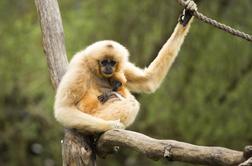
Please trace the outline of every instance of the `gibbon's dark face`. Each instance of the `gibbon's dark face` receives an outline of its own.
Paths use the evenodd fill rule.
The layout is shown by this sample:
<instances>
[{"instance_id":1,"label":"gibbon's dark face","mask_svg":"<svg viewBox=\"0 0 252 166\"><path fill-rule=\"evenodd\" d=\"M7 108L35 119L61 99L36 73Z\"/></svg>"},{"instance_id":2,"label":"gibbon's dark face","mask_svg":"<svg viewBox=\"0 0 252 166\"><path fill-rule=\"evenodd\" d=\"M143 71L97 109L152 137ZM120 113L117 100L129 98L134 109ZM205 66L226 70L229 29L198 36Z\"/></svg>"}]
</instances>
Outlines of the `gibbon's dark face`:
<instances>
[{"instance_id":1,"label":"gibbon's dark face","mask_svg":"<svg viewBox=\"0 0 252 166\"><path fill-rule=\"evenodd\" d=\"M111 77L115 71L116 69L117 62L111 59L103 59L103 60L99 62L101 75L107 78Z\"/></svg>"}]
</instances>

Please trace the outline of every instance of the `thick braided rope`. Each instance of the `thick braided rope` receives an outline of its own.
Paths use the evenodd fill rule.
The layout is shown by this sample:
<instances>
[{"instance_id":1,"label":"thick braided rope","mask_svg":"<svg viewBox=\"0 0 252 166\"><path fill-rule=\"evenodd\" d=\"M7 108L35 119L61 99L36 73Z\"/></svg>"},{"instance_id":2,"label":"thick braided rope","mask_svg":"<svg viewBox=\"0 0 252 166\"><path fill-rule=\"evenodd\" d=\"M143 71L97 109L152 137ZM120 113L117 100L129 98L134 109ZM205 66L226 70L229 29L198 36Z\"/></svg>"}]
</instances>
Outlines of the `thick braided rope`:
<instances>
[{"instance_id":1,"label":"thick braided rope","mask_svg":"<svg viewBox=\"0 0 252 166\"><path fill-rule=\"evenodd\" d=\"M225 31L226 32L227 32L235 36L236 36L240 37L244 39L252 42L252 36L248 34L235 29L231 27L224 24L220 23L215 20L208 17L197 11L194 11L193 15L200 20L211 25L213 25L213 26ZM178 1L181 5L185 7L186 5L184 1L185 0L178 0Z\"/></svg>"}]
</instances>

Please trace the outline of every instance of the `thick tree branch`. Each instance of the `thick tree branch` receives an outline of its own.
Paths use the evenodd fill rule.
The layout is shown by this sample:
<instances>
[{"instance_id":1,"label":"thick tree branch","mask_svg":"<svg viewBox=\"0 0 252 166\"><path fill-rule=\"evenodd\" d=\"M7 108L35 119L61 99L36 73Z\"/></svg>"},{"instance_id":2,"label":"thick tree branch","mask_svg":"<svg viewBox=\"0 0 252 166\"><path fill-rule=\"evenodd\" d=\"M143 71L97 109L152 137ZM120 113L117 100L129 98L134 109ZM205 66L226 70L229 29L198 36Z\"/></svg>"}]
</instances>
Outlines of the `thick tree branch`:
<instances>
[{"instance_id":1,"label":"thick tree branch","mask_svg":"<svg viewBox=\"0 0 252 166\"><path fill-rule=\"evenodd\" d=\"M165 158L171 161L179 161L197 164L212 165L237 165L245 160L243 152L220 147L216 147L198 146L190 144L172 140L159 140L151 138L142 134L131 131L123 130L111 130L104 133L99 139L97 143L97 150L100 156L103 157L110 153L114 152L114 147L120 146L129 147L134 149L144 154L148 157L157 160L161 158Z\"/></svg>"}]
</instances>

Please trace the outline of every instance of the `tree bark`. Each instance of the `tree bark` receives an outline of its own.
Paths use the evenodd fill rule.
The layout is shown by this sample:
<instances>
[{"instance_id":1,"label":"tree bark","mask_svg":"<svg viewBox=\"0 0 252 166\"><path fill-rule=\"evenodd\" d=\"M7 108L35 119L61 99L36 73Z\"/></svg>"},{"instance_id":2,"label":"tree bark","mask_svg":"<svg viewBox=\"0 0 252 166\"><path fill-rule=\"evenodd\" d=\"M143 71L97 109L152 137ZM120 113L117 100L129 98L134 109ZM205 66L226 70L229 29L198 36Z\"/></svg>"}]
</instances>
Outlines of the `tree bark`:
<instances>
[{"instance_id":1,"label":"tree bark","mask_svg":"<svg viewBox=\"0 0 252 166\"><path fill-rule=\"evenodd\" d=\"M97 151L100 157L104 157L108 154L113 153L115 147L123 146L132 148L144 154L148 157L152 159L157 160L162 158L166 158L170 161L180 161L190 163L208 165L215 165L213 166L221 165L225 166L230 165L237 165L245 160L243 152L220 147L215 147L199 146L173 140L159 140L146 136L142 134L131 131L116 129L118 130L111 130L104 133L99 139L97 143ZM246 154L251 153L251 148L249 153L247 150ZM248 150L250 148L244 148Z\"/></svg>"},{"instance_id":2,"label":"tree bark","mask_svg":"<svg viewBox=\"0 0 252 166\"><path fill-rule=\"evenodd\" d=\"M35 0L35 2L40 22L43 40L43 46L44 52L46 57L52 83L53 83L54 88L56 88L65 72L67 67L68 63L65 46L64 35L63 27L62 24L61 17L58 5L57 0Z\"/></svg>"},{"instance_id":3,"label":"tree bark","mask_svg":"<svg viewBox=\"0 0 252 166\"><path fill-rule=\"evenodd\" d=\"M55 89L58 85L67 68L68 62L66 54L65 43L64 38L64 34L61 17L57 0L35 0L35 3L39 17L42 34L43 40L43 47L46 58L52 83ZM64 139L62 143L62 147L63 165L66 166L80 166L95 165L94 157L92 149L92 137L83 135L73 130L65 129L65 134Z\"/></svg>"}]
</instances>

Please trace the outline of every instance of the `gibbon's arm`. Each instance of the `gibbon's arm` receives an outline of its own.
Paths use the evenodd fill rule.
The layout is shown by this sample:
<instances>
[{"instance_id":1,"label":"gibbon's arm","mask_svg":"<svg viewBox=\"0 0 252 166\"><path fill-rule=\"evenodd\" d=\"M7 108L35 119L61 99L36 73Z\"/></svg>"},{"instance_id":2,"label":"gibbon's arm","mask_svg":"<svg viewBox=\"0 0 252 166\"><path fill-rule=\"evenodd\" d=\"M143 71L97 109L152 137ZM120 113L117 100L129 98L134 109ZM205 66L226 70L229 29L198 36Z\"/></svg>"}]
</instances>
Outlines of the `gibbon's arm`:
<instances>
[{"instance_id":1,"label":"gibbon's arm","mask_svg":"<svg viewBox=\"0 0 252 166\"><path fill-rule=\"evenodd\" d=\"M77 109L76 105L82 96L83 95L85 95L85 90L86 92L88 88L85 83L85 82L87 78L84 79L83 75L84 75L83 71L69 70L64 76L57 90L55 102L54 107L54 113L56 120L60 122L64 127L78 129L82 131L97 132L102 132L110 129L117 128L124 128L124 126L118 121L108 121L98 118L92 116L88 114L82 112Z\"/></svg>"},{"instance_id":2,"label":"gibbon's arm","mask_svg":"<svg viewBox=\"0 0 252 166\"><path fill-rule=\"evenodd\" d=\"M125 75L127 80L126 84L130 91L137 92L153 93L159 86L169 70L174 61L177 56L184 39L187 34L189 30L192 19L191 19L187 25L185 27L179 23L177 25L174 31L171 36L168 40L163 46L159 52L157 57L154 60L147 68L143 69L141 69L137 67L133 64L132 63L128 63L126 68L125 71Z\"/></svg>"}]
</instances>

